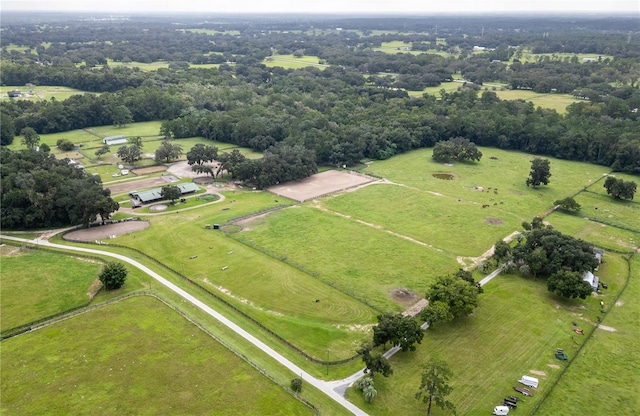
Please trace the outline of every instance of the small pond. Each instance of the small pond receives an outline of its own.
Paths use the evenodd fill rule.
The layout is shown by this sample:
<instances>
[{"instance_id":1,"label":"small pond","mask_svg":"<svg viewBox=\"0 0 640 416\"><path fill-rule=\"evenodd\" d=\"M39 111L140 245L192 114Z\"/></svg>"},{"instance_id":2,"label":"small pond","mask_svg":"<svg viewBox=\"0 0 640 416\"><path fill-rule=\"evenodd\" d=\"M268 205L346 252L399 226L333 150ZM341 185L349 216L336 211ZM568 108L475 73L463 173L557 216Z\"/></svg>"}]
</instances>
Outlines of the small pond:
<instances>
[{"instance_id":1,"label":"small pond","mask_svg":"<svg viewBox=\"0 0 640 416\"><path fill-rule=\"evenodd\" d=\"M445 180L452 180L456 177L452 174L450 173L433 173L432 176L438 179Z\"/></svg>"}]
</instances>

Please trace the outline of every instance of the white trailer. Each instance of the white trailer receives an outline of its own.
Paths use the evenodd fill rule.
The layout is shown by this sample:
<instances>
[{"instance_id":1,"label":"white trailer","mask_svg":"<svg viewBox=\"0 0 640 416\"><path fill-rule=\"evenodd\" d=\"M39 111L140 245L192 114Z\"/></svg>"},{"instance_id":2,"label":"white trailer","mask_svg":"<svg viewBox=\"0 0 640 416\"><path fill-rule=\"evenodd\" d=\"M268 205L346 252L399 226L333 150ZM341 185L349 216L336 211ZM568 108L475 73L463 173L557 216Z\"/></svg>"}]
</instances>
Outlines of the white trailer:
<instances>
[{"instance_id":1,"label":"white trailer","mask_svg":"<svg viewBox=\"0 0 640 416\"><path fill-rule=\"evenodd\" d=\"M536 378L524 375L523 375L519 381L521 383L529 387L536 388L537 388L539 384L539 380Z\"/></svg>"},{"instance_id":2,"label":"white trailer","mask_svg":"<svg viewBox=\"0 0 640 416\"><path fill-rule=\"evenodd\" d=\"M509 407L507 406L497 406L494 408L493 415L501 416L505 416L508 415L509 411Z\"/></svg>"}]
</instances>

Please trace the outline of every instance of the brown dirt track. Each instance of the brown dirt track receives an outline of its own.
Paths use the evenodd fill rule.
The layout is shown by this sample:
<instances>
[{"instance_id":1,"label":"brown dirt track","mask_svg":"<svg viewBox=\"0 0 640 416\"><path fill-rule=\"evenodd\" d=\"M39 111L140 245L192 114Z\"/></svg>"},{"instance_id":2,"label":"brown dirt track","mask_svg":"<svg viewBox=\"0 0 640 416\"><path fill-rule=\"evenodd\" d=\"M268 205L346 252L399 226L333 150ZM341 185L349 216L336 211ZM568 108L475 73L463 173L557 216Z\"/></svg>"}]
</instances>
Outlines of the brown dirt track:
<instances>
[{"instance_id":1,"label":"brown dirt track","mask_svg":"<svg viewBox=\"0 0 640 416\"><path fill-rule=\"evenodd\" d=\"M266 190L272 193L298 201L303 202L329 194L357 187L374 181L375 179L354 173L343 171L331 170L316 174L299 181L293 181L269 187Z\"/></svg>"},{"instance_id":2,"label":"brown dirt track","mask_svg":"<svg viewBox=\"0 0 640 416\"><path fill-rule=\"evenodd\" d=\"M150 224L148 221L127 221L118 223L110 224L69 232L62 237L66 240L70 240L86 242L92 242L98 240L108 239L111 235L119 235L128 234L148 228Z\"/></svg>"}]
</instances>

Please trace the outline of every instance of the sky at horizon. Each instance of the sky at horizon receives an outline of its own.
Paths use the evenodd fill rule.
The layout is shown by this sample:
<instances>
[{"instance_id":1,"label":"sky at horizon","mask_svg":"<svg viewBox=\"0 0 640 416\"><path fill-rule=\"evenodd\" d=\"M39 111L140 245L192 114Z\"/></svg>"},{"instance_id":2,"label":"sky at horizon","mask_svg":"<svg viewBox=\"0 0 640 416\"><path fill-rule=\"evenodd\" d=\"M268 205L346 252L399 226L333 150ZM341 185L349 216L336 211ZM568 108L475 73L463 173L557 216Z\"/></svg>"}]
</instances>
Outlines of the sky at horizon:
<instances>
[{"instance_id":1,"label":"sky at horizon","mask_svg":"<svg viewBox=\"0 0 640 416\"><path fill-rule=\"evenodd\" d=\"M626 13L638 15L640 24L640 0L611 0L607 1L581 0L541 0L535 1L509 0L458 0L454 2L429 0L398 0L394 1L384 0L239 0L232 1L206 0L188 0L180 2L173 0L113 0L107 1L86 0L1 0L0 11L56 11L124 13L198 12L217 13L322 13L326 14L337 13L457 13L480 13L549 12L598 13L615 14Z\"/></svg>"}]
</instances>

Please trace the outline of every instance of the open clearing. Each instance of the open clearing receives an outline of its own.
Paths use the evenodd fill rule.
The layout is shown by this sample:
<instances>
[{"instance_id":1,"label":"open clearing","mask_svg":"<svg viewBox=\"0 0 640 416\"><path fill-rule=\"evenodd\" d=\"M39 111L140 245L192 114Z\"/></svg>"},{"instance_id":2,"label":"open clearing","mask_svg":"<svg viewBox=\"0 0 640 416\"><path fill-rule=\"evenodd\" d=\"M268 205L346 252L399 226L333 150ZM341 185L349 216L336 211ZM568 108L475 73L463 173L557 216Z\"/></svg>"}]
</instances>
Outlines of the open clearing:
<instances>
[{"instance_id":1,"label":"open clearing","mask_svg":"<svg viewBox=\"0 0 640 416\"><path fill-rule=\"evenodd\" d=\"M333 170L329 170L324 172L312 175L299 181L294 181L269 187L266 190L277 195L283 196L297 201L302 202L322 196L352 188L368 183L372 182L374 179L351 172Z\"/></svg>"},{"instance_id":2,"label":"open clearing","mask_svg":"<svg viewBox=\"0 0 640 416\"><path fill-rule=\"evenodd\" d=\"M2 271L0 281L0 309L2 317L0 330L7 330L84 304L90 300L89 289L97 278L102 265L99 261L77 257L61 255L45 251L29 249L8 245L2 247L0 261L2 265ZM43 267L46 267L46 273L43 273Z\"/></svg>"},{"instance_id":3,"label":"open clearing","mask_svg":"<svg viewBox=\"0 0 640 416\"><path fill-rule=\"evenodd\" d=\"M44 415L77 414L108 415L119 414L156 415L200 414L287 415L313 415L311 410L195 326L157 300L149 297L136 297L119 302L36 331L4 341L0 344L3 360L1 403L2 414L33 414Z\"/></svg>"},{"instance_id":4,"label":"open clearing","mask_svg":"<svg viewBox=\"0 0 640 416\"><path fill-rule=\"evenodd\" d=\"M163 175L158 177L137 180L124 182L120 183L108 184L105 187L111 190L112 195L115 195L124 193L128 193L132 191L141 190L152 187L159 187L167 185L171 183L175 178L171 176L167 176Z\"/></svg>"},{"instance_id":5,"label":"open clearing","mask_svg":"<svg viewBox=\"0 0 640 416\"><path fill-rule=\"evenodd\" d=\"M150 226L150 222L146 221L127 221L123 222L108 224L70 232L64 235L63 238L67 240L74 241L93 242L97 240L109 239L110 237L123 235L146 229Z\"/></svg>"}]
</instances>

